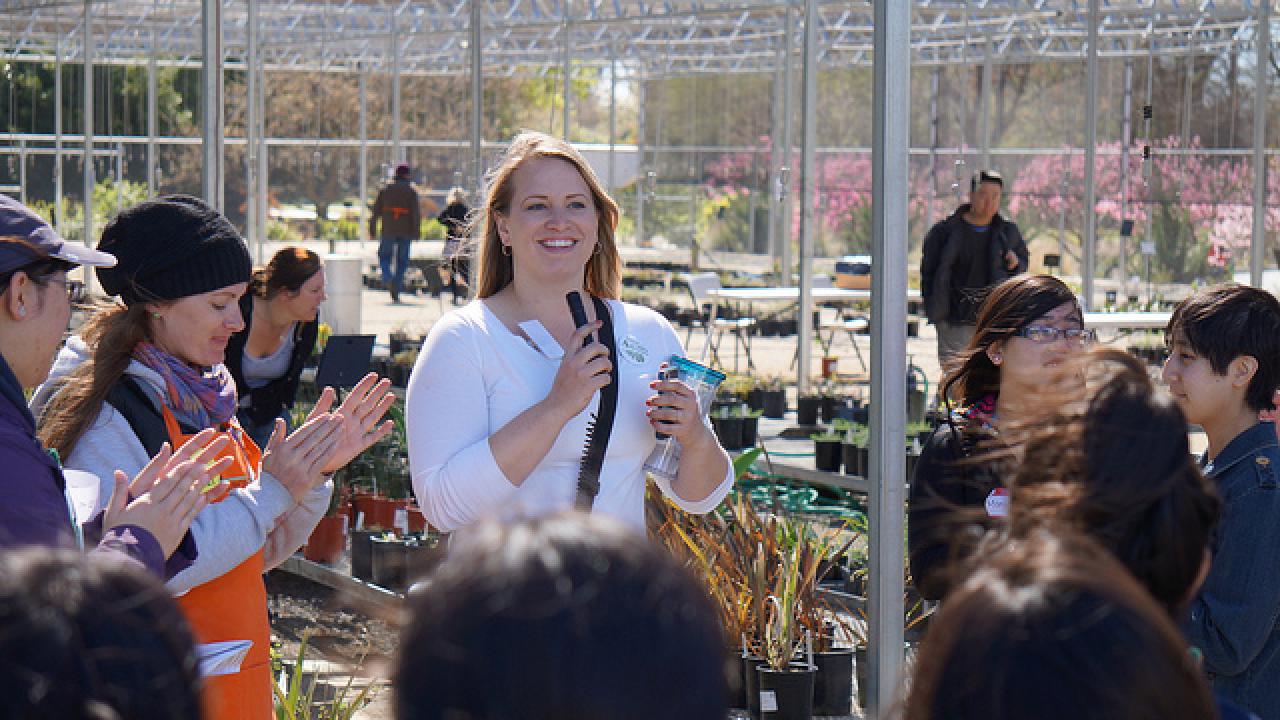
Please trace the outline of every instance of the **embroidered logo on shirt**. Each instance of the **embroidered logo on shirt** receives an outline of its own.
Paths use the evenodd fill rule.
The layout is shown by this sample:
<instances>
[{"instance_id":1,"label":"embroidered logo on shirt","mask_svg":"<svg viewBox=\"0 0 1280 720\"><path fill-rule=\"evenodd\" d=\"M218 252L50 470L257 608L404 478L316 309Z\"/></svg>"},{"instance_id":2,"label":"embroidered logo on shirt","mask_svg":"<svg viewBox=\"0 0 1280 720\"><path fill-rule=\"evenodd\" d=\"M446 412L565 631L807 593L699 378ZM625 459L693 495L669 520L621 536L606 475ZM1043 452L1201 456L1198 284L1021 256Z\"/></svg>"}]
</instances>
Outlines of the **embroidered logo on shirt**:
<instances>
[{"instance_id":1,"label":"embroidered logo on shirt","mask_svg":"<svg viewBox=\"0 0 1280 720\"><path fill-rule=\"evenodd\" d=\"M620 355L627 360L636 364L643 364L647 361L648 355L648 349L643 345L633 336L628 335L623 340L618 350Z\"/></svg>"}]
</instances>

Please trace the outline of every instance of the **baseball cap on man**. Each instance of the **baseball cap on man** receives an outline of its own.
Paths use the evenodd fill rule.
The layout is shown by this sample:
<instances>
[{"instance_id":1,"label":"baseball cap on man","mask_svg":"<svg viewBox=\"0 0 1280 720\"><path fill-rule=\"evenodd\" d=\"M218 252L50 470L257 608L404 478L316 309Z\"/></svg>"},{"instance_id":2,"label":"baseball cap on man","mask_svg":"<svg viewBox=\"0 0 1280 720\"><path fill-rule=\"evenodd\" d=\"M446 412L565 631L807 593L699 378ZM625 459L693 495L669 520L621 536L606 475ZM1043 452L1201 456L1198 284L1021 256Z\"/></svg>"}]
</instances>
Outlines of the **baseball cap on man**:
<instances>
[{"instance_id":1,"label":"baseball cap on man","mask_svg":"<svg viewBox=\"0 0 1280 720\"><path fill-rule=\"evenodd\" d=\"M0 194L0 238L16 237L27 242L0 242L0 273L10 272L44 259L40 254L74 264L98 267L108 267L116 265L116 258L111 254L63 239L36 213L9 196Z\"/></svg>"}]
</instances>

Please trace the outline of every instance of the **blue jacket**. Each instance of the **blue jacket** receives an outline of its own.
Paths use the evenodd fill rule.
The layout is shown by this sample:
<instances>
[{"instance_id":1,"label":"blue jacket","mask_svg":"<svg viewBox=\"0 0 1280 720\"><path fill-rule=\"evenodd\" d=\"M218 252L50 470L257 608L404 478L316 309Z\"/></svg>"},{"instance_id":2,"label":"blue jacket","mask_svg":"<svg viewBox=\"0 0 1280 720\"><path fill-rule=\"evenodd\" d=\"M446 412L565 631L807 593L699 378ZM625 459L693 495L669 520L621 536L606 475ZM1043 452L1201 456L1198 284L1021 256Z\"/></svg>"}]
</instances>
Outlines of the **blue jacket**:
<instances>
[{"instance_id":1,"label":"blue jacket","mask_svg":"<svg viewBox=\"0 0 1280 720\"><path fill-rule=\"evenodd\" d=\"M1212 565L1199 597L1192 603L1187 624L1188 640L1203 651L1204 665L1216 693L1266 720L1280 720L1280 557L1280 448L1273 423L1262 421L1234 438L1205 468L1223 499L1223 512L1216 536Z\"/></svg>"},{"instance_id":2,"label":"blue jacket","mask_svg":"<svg viewBox=\"0 0 1280 720\"><path fill-rule=\"evenodd\" d=\"M0 356L0 469L0 541L0 548L28 546L76 547L77 542L70 510L65 494L65 482L59 464L41 445L36 435L36 424L27 406L21 386L4 359ZM159 577L165 577L166 563L162 550L152 534L137 526L123 525L112 529L102 536L94 552L122 553L139 562ZM91 542L97 542L101 526L101 516L84 529Z\"/></svg>"}]
</instances>

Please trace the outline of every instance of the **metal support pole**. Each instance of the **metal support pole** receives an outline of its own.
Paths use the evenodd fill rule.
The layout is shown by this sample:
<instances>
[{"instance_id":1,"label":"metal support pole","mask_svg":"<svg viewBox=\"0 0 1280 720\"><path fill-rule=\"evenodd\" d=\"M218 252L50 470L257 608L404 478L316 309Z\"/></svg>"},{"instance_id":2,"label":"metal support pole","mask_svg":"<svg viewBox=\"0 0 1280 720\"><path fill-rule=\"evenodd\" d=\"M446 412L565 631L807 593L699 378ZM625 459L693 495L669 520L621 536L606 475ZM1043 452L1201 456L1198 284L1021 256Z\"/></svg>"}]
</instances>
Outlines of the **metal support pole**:
<instances>
[{"instance_id":1,"label":"metal support pole","mask_svg":"<svg viewBox=\"0 0 1280 720\"><path fill-rule=\"evenodd\" d=\"M18 169L19 179L19 201L25 205L27 202L27 140L24 138L19 140L19 165Z\"/></svg>"},{"instance_id":2,"label":"metal support pole","mask_svg":"<svg viewBox=\"0 0 1280 720\"><path fill-rule=\"evenodd\" d=\"M83 126L83 188L84 232L83 241L86 246L92 246L94 242L94 228L93 189L96 181L94 169L94 86L93 79L94 43L92 1L86 0L84 4L83 61L84 82L82 106ZM91 282L95 274L86 272L84 277L86 284Z\"/></svg>"},{"instance_id":3,"label":"metal support pole","mask_svg":"<svg viewBox=\"0 0 1280 720\"><path fill-rule=\"evenodd\" d=\"M483 33L483 7L480 0L472 0L470 8L471 76L471 157L475 194L474 207L479 207L484 199L484 170L482 153L483 133L483 55L482 51Z\"/></svg>"},{"instance_id":4,"label":"metal support pole","mask_svg":"<svg viewBox=\"0 0 1280 720\"><path fill-rule=\"evenodd\" d=\"M246 213L245 224L247 240L255 249L257 265L264 265L266 261L264 244L266 239L257 233L256 220L260 199L257 194L257 160L259 135L258 130L258 109L256 98L258 87L257 67L258 55L258 0L247 0L247 21L246 116L246 141L244 154L246 187Z\"/></svg>"},{"instance_id":5,"label":"metal support pole","mask_svg":"<svg viewBox=\"0 0 1280 720\"><path fill-rule=\"evenodd\" d=\"M873 204L871 359L869 538L870 693L867 705L868 717L887 717L903 666L904 515L905 459L903 447L906 419L906 327L907 259L907 194L898 189L908 187L908 163L910 116L910 4L896 0L876 0L873 37L874 57L872 166Z\"/></svg>"},{"instance_id":6,"label":"metal support pole","mask_svg":"<svg viewBox=\"0 0 1280 720\"><path fill-rule=\"evenodd\" d=\"M799 294L797 350L797 392L801 395L806 394L811 367L811 356L813 335L811 258L813 250L813 229L816 194L815 154L817 101L816 95L817 55L817 27L820 17L816 0L806 0L804 18L803 55L802 145L800 246L799 261Z\"/></svg>"},{"instance_id":7,"label":"metal support pole","mask_svg":"<svg viewBox=\"0 0 1280 720\"><path fill-rule=\"evenodd\" d=\"M1271 41L1270 24L1270 0L1261 0L1258 4L1258 29L1255 41L1255 84L1253 116L1253 166L1254 170L1252 235L1250 250L1250 285L1261 287L1264 264L1264 253L1267 243L1266 233L1267 189L1266 119L1269 102L1269 88L1268 71Z\"/></svg>"},{"instance_id":8,"label":"metal support pole","mask_svg":"<svg viewBox=\"0 0 1280 720\"><path fill-rule=\"evenodd\" d=\"M255 71L258 76L258 89L255 100L257 104L258 140L259 145L257 154L258 170L257 175L258 187L255 194L261 199L255 220L258 234L264 241L268 239L269 191L270 182L269 175L269 158L270 146L267 140L265 102L267 80L264 63L259 57L259 64Z\"/></svg>"},{"instance_id":9,"label":"metal support pole","mask_svg":"<svg viewBox=\"0 0 1280 720\"><path fill-rule=\"evenodd\" d=\"M984 48L984 54L982 70L982 89L980 105L980 139L981 147L982 169L989 169L991 165L991 107L993 99L993 78L994 44L988 32Z\"/></svg>"},{"instance_id":10,"label":"metal support pole","mask_svg":"<svg viewBox=\"0 0 1280 720\"><path fill-rule=\"evenodd\" d=\"M1094 292L1096 257L1096 197L1095 174L1097 127L1098 32L1099 0L1089 0L1089 22L1088 37L1085 145L1084 190L1084 239L1082 277L1083 294L1082 303L1084 311L1092 310L1094 306Z\"/></svg>"},{"instance_id":11,"label":"metal support pole","mask_svg":"<svg viewBox=\"0 0 1280 720\"><path fill-rule=\"evenodd\" d=\"M610 79L609 102L609 151L607 169L607 189L611 194L615 191L616 179L616 99L617 77L617 61L615 49L611 44L610 49Z\"/></svg>"},{"instance_id":12,"label":"metal support pole","mask_svg":"<svg viewBox=\"0 0 1280 720\"><path fill-rule=\"evenodd\" d=\"M643 245L646 239L645 228L645 216L646 194L648 190L647 175L647 165L645 161L646 123L647 77L642 77L638 83L637 124L637 140L638 172L636 180L636 201L635 240L637 245Z\"/></svg>"},{"instance_id":13,"label":"metal support pole","mask_svg":"<svg viewBox=\"0 0 1280 720\"><path fill-rule=\"evenodd\" d=\"M368 142L367 119L367 69L363 63L359 66L358 86L359 98L359 181L359 221L360 233L364 233L368 225L368 216L370 211L368 193Z\"/></svg>"},{"instance_id":14,"label":"metal support pole","mask_svg":"<svg viewBox=\"0 0 1280 720\"><path fill-rule=\"evenodd\" d=\"M934 214L935 209L934 204L937 194L938 181L937 154L939 142L939 106L940 76L941 68L935 66L931 72L930 93L930 146L929 157L930 167L929 172L930 182L924 227L932 227L935 221Z\"/></svg>"},{"instance_id":15,"label":"metal support pole","mask_svg":"<svg viewBox=\"0 0 1280 720\"><path fill-rule=\"evenodd\" d=\"M564 14L563 18L561 38L562 60L562 124L563 138L567 143L570 139L571 60L570 36L572 26L569 19L569 9L567 0L561 3Z\"/></svg>"},{"instance_id":16,"label":"metal support pole","mask_svg":"<svg viewBox=\"0 0 1280 720\"><path fill-rule=\"evenodd\" d=\"M784 50L785 56L784 68L783 135L782 143L784 184L783 189L781 227L781 285L790 285L792 260L791 243L792 194L789 187L791 180L794 176L793 167L793 67L793 45L795 25L795 15L792 0L788 0L785 15Z\"/></svg>"},{"instance_id":17,"label":"metal support pole","mask_svg":"<svg viewBox=\"0 0 1280 720\"><path fill-rule=\"evenodd\" d=\"M54 87L54 120L55 148L53 171L54 179L54 210L53 227L61 233L65 228L63 220L64 189L63 184L63 104L62 81L62 48L61 29L60 27L54 42L54 66L55 70Z\"/></svg>"},{"instance_id":18,"label":"metal support pole","mask_svg":"<svg viewBox=\"0 0 1280 720\"><path fill-rule=\"evenodd\" d=\"M1121 156L1121 211L1120 215L1122 222L1128 218L1129 208L1129 189L1130 153L1132 142L1132 107L1133 63L1131 58L1126 58L1124 66L1124 87ZM1120 282L1126 298L1128 294L1128 255L1129 237L1122 235L1119 238L1119 252Z\"/></svg>"},{"instance_id":19,"label":"metal support pole","mask_svg":"<svg viewBox=\"0 0 1280 720\"><path fill-rule=\"evenodd\" d=\"M149 32L151 44L147 69L146 114L147 137L146 168L148 196L153 198L157 193L157 179L156 175L157 161L156 138L158 134L157 90L157 69L155 40L156 34L153 26Z\"/></svg>"},{"instance_id":20,"label":"metal support pole","mask_svg":"<svg viewBox=\"0 0 1280 720\"><path fill-rule=\"evenodd\" d=\"M405 157L402 145L401 116L401 51L398 24L399 6L392 10L391 20L392 80L392 164L403 162Z\"/></svg>"},{"instance_id":21,"label":"metal support pole","mask_svg":"<svg viewBox=\"0 0 1280 720\"><path fill-rule=\"evenodd\" d=\"M223 95L222 11L221 0L202 0L202 145L203 149L202 190L205 200L217 210L222 211L224 207L224 161L223 154L224 138Z\"/></svg>"},{"instance_id":22,"label":"metal support pole","mask_svg":"<svg viewBox=\"0 0 1280 720\"><path fill-rule=\"evenodd\" d=\"M782 65L785 57L779 49L778 60L773 79L773 99L771 116L769 186L767 195L768 199L768 241L777 283L784 286L782 274L781 235L782 212L781 208L784 188L783 167L783 149L781 144L783 103L783 88Z\"/></svg>"}]
</instances>

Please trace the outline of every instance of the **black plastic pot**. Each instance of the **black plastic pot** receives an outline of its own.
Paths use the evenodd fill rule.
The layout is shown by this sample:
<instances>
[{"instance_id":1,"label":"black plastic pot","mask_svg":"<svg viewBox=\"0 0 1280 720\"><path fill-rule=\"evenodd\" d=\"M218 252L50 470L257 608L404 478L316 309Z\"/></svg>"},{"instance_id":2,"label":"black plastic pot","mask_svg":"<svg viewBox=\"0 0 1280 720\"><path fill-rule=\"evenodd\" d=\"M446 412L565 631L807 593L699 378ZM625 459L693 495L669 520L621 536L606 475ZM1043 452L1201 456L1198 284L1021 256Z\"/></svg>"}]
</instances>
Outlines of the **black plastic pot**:
<instances>
[{"instance_id":1,"label":"black plastic pot","mask_svg":"<svg viewBox=\"0 0 1280 720\"><path fill-rule=\"evenodd\" d=\"M397 538L387 538L377 537L372 539L372 557L373 583L383 587L397 592L405 590L405 577L406 557L404 540Z\"/></svg>"},{"instance_id":2,"label":"black plastic pot","mask_svg":"<svg viewBox=\"0 0 1280 720\"><path fill-rule=\"evenodd\" d=\"M760 656L747 655L740 658L744 675L744 690L748 714L753 718L760 718L760 711L759 678L756 669L766 663Z\"/></svg>"},{"instance_id":3,"label":"black plastic pot","mask_svg":"<svg viewBox=\"0 0 1280 720\"><path fill-rule=\"evenodd\" d=\"M908 451L905 458L905 476L909 483L913 477L914 471L919 455Z\"/></svg>"},{"instance_id":4,"label":"black plastic pot","mask_svg":"<svg viewBox=\"0 0 1280 720\"><path fill-rule=\"evenodd\" d=\"M854 652L852 648L847 648L814 653L814 660L817 670L814 681L813 702L813 714L821 716L847 716L852 715Z\"/></svg>"},{"instance_id":5,"label":"black plastic pot","mask_svg":"<svg viewBox=\"0 0 1280 720\"><path fill-rule=\"evenodd\" d=\"M777 671L764 667L757 667L761 711L760 716L762 720L810 720L814 713L814 679L817 671L811 666L803 666L799 668Z\"/></svg>"},{"instance_id":6,"label":"black plastic pot","mask_svg":"<svg viewBox=\"0 0 1280 720\"><path fill-rule=\"evenodd\" d=\"M761 404L760 409L765 417L777 419L783 417L786 411L786 400L785 391L781 389L774 390L760 390Z\"/></svg>"},{"instance_id":7,"label":"black plastic pot","mask_svg":"<svg viewBox=\"0 0 1280 720\"><path fill-rule=\"evenodd\" d=\"M743 417L711 417L712 425L721 446L727 450L737 450L743 447Z\"/></svg>"},{"instance_id":8,"label":"black plastic pot","mask_svg":"<svg viewBox=\"0 0 1280 720\"><path fill-rule=\"evenodd\" d=\"M841 452L842 443L838 440L826 441L815 440L815 465L817 470L827 472L840 472L842 459Z\"/></svg>"},{"instance_id":9,"label":"black plastic pot","mask_svg":"<svg viewBox=\"0 0 1280 720\"><path fill-rule=\"evenodd\" d=\"M807 395L798 397L797 416L797 424L804 426L811 426L817 424L820 400L819 396Z\"/></svg>"},{"instance_id":10,"label":"black plastic pot","mask_svg":"<svg viewBox=\"0 0 1280 720\"><path fill-rule=\"evenodd\" d=\"M869 455L869 447L860 446L855 450L856 458L856 467L858 471L858 475L862 477L869 477L870 468Z\"/></svg>"},{"instance_id":11,"label":"black plastic pot","mask_svg":"<svg viewBox=\"0 0 1280 720\"><path fill-rule=\"evenodd\" d=\"M862 472L858 466L857 450L857 446L852 444L842 443L841 448L842 462L845 474L850 475L861 476Z\"/></svg>"},{"instance_id":12,"label":"black plastic pot","mask_svg":"<svg viewBox=\"0 0 1280 720\"><path fill-rule=\"evenodd\" d=\"M748 416L741 418L741 435L740 433L741 448L751 448L755 446L758 438L758 432L759 416Z\"/></svg>"},{"instance_id":13,"label":"black plastic pot","mask_svg":"<svg viewBox=\"0 0 1280 720\"><path fill-rule=\"evenodd\" d=\"M725 657L730 664L726 668L726 673L730 675L729 679L729 707L742 710L747 710L746 693L746 677L745 666L742 660L740 648L728 648L725 653Z\"/></svg>"},{"instance_id":14,"label":"black plastic pot","mask_svg":"<svg viewBox=\"0 0 1280 720\"><path fill-rule=\"evenodd\" d=\"M857 688L857 695L859 700L859 704L865 711L867 698L869 691L869 660L866 646L854 648L855 673Z\"/></svg>"},{"instance_id":15,"label":"black plastic pot","mask_svg":"<svg viewBox=\"0 0 1280 720\"><path fill-rule=\"evenodd\" d=\"M820 396L819 405L821 419L824 424L829 424L836 418L836 408L840 403L839 399L834 396L825 396Z\"/></svg>"},{"instance_id":16,"label":"black plastic pot","mask_svg":"<svg viewBox=\"0 0 1280 720\"><path fill-rule=\"evenodd\" d=\"M376 535L381 535L381 531L363 530L351 530L350 535L351 557L351 573L353 577L366 581L373 581L372 558L372 538Z\"/></svg>"}]
</instances>

